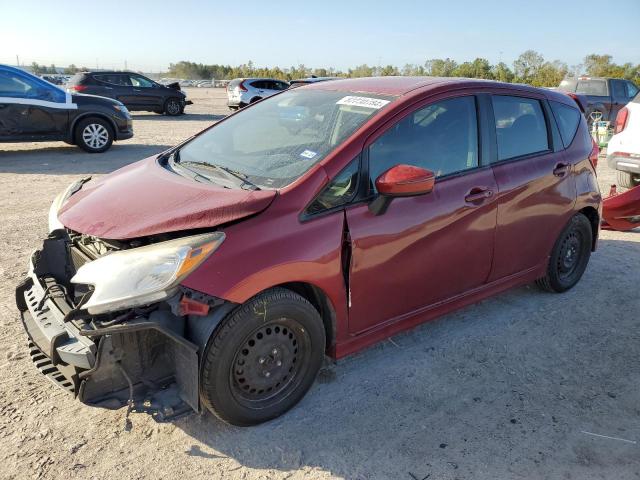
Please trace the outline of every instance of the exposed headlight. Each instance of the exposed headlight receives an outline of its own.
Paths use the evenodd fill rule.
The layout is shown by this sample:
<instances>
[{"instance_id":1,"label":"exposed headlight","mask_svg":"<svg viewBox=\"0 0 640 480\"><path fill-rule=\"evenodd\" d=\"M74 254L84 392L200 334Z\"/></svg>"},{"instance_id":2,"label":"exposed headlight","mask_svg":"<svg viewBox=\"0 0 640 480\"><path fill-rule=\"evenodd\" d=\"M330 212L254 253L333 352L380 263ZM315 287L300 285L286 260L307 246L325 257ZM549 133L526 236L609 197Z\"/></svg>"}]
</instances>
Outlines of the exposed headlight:
<instances>
[{"instance_id":1,"label":"exposed headlight","mask_svg":"<svg viewBox=\"0 0 640 480\"><path fill-rule=\"evenodd\" d=\"M72 283L93 285L94 290L88 302L81 307L93 315L153 303L171 297L176 291L180 282L218 248L225 238L225 234L221 232L192 236L127 250L111 253L81 266L71 280Z\"/></svg>"},{"instance_id":2,"label":"exposed headlight","mask_svg":"<svg viewBox=\"0 0 640 480\"><path fill-rule=\"evenodd\" d=\"M91 177L82 179L71 184L54 199L50 207L48 218L48 223L49 233L55 230L64 228L64 226L58 219L58 213L68 198L80 189L84 183L86 183Z\"/></svg>"}]
</instances>

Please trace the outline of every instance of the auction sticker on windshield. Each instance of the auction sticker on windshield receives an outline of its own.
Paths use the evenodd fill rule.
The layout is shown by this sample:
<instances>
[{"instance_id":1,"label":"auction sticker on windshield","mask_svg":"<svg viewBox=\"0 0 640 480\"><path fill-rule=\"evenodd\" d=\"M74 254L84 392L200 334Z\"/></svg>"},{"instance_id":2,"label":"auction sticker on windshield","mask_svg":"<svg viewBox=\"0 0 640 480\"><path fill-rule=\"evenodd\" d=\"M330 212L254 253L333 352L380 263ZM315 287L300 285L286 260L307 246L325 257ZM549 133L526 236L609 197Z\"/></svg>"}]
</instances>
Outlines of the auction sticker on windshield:
<instances>
[{"instance_id":1,"label":"auction sticker on windshield","mask_svg":"<svg viewBox=\"0 0 640 480\"><path fill-rule=\"evenodd\" d=\"M375 109L379 109L391 102L386 100L368 97L356 96L346 96L335 103L339 105L344 105L357 106Z\"/></svg>"}]
</instances>

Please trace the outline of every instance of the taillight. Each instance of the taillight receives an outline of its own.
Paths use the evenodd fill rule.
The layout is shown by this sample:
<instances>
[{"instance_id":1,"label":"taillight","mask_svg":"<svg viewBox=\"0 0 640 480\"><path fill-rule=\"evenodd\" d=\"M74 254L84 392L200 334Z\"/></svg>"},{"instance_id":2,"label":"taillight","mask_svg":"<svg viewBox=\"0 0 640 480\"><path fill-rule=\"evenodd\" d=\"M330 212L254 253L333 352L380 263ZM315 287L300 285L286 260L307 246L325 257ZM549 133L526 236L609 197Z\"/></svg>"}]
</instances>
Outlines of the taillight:
<instances>
[{"instance_id":1,"label":"taillight","mask_svg":"<svg viewBox=\"0 0 640 480\"><path fill-rule=\"evenodd\" d=\"M245 81L243 79L238 86L238 88L239 90L244 92L248 91L244 84Z\"/></svg>"},{"instance_id":2,"label":"taillight","mask_svg":"<svg viewBox=\"0 0 640 480\"><path fill-rule=\"evenodd\" d=\"M84 85L73 85L75 86L71 86L71 89L77 92L81 92L87 89L88 87Z\"/></svg>"},{"instance_id":3,"label":"taillight","mask_svg":"<svg viewBox=\"0 0 640 480\"><path fill-rule=\"evenodd\" d=\"M625 128L629 117L629 112L628 108L624 107L618 112L616 118L616 122L615 129L614 133L618 133L622 132Z\"/></svg>"},{"instance_id":4,"label":"taillight","mask_svg":"<svg viewBox=\"0 0 640 480\"><path fill-rule=\"evenodd\" d=\"M599 152L599 147L598 145L592 137L592 149L590 155L589 154L589 159L595 171L596 167L597 168Z\"/></svg>"}]
</instances>

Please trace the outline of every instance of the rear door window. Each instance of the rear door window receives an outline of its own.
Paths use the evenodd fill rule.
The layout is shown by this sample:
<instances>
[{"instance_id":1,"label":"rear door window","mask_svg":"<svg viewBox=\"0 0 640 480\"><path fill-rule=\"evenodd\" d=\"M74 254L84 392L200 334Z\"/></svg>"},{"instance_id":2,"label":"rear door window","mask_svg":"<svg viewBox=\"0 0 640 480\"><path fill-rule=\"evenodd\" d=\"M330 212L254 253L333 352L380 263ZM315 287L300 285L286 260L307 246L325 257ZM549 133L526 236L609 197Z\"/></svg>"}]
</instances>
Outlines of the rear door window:
<instances>
[{"instance_id":1,"label":"rear door window","mask_svg":"<svg viewBox=\"0 0 640 480\"><path fill-rule=\"evenodd\" d=\"M567 148L572 143L578 128L580 121L580 113L576 108L554 101L550 101L551 108L559 129L564 147Z\"/></svg>"},{"instance_id":2,"label":"rear door window","mask_svg":"<svg viewBox=\"0 0 640 480\"><path fill-rule=\"evenodd\" d=\"M465 96L435 103L415 111L391 127L369 147L369 165L371 185L375 185L375 181L379 175L395 165L404 164L417 166L433 171L438 177L478 167L478 133L475 96Z\"/></svg>"},{"instance_id":3,"label":"rear door window","mask_svg":"<svg viewBox=\"0 0 640 480\"><path fill-rule=\"evenodd\" d=\"M498 161L529 155L549 150L549 143L545 117L539 100L529 98L501 95L492 97L497 139Z\"/></svg>"},{"instance_id":4,"label":"rear door window","mask_svg":"<svg viewBox=\"0 0 640 480\"><path fill-rule=\"evenodd\" d=\"M593 96L608 96L608 91L607 84L606 80L579 80L575 91L576 93Z\"/></svg>"}]
</instances>

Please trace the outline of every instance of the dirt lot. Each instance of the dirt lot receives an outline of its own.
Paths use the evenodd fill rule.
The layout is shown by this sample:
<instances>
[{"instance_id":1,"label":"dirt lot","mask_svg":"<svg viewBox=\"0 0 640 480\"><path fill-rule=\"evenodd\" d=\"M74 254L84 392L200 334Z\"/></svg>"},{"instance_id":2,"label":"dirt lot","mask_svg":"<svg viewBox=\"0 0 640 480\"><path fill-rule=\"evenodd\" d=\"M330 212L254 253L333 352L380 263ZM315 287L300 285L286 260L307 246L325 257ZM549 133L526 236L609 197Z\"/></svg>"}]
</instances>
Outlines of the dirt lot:
<instances>
[{"instance_id":1,"label":"dirt lot","mask_svg":"<svg viewBox=\"0 0 640 480\"><path fill-rule=\"evenodd\" d=\"M14 288L24 274L28 255L46 234L48 209L53 196L74 180L89 174L99 175L155 153L195 133L227 113L222 89L193 89L188 93L195 103L184 117L173 119L153 114L134 115L135 138L116 144L107 154L91 155L64 144L0 144L0 277L0 410L0 478L239 478L248 479L287 478L500 479L507 478L628 479L640 477L640 294L640 233L602 233L600 246L579 286L564 295L545 294L531 286L516 290L422 326L327 368L302 403L287 415L262 426L244 429L227 426L210 415L191 415L171 423L157 424L145 414L134 414L132 432L123 431L125 410L105 411L80 405L42 377L27 358L26 341L14 303ZM615 177L601 159L599 174L603 193Z\"/></svg>"}]
</instances>

